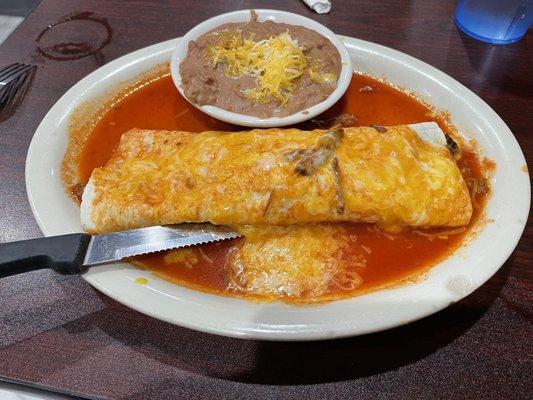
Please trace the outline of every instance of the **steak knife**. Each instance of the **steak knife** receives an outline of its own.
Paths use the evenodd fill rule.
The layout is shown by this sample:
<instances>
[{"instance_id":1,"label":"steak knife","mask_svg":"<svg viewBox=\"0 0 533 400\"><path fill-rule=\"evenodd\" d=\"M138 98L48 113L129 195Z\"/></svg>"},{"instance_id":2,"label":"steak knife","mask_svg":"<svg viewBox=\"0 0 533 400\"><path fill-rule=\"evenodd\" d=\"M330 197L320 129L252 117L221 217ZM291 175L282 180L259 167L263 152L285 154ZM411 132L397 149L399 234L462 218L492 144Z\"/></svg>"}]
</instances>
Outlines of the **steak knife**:
<instances>
[{"instance_id":1,"label":"steak knife","mask_svg":"<svg viewBox=\"0 0 533 400\"><path fill-rule=\"evenodd\" d=\"M0 244L0 277L10 276L24 272L46 268L50 268L62 274L81 274L90 266L118 261L125 258L149 253L224 240L241 237L239 233L225 227L208 224L180 224L178 225L158 226L136 229L93 236L85 233L78 233L12 242Z\"/></svg>"}]
</instances>

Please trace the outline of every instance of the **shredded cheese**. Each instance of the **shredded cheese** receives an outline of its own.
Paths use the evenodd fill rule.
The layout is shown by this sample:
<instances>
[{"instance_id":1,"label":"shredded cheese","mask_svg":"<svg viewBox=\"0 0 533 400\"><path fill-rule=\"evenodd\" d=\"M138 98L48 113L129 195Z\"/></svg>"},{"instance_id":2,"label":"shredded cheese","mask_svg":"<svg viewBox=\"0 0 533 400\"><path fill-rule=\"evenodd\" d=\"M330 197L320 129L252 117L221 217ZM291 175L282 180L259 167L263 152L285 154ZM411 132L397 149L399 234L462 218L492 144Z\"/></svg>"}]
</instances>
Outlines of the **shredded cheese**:
<instances>
[{"instance_id":1,"label":"shredded cheese","mask_svg":"<svg viewBox=\"0 0 533 400\"><path fill-rule=\"evenodd\" d=\"M298 79L307 68L307 59L296 41L292 39L288 32L276 36L272 36L267 39L255 42L252 37L245 40L240 33L224 37L217 44L208 48L213 58L213 67L221 63L226 63L226 69L225 74L230 77L238 78L247 75L257 78L258 82L258 87L246 90L245 95L254 101L265 103L275 98L283 105L287 103Z\"/></svg>"},{"instance_id":2,"label":"shredded cheese","mask_svg":"<svg viewBox=\"0 0 533 400\"><path fill-rule=\"evenodd\" d=\"M318 67L318 65L315 60L312 66L308 69L308 72L309 76L312 80L321 84L328 84L328 85L337 83L336 82L337 76L333 73L320 73L317 71Z\"/></svg>"},{"instance_id":3,"label":"shredded cheese","mask_svg":"<svg viewBox=\"0 0 533 400\"><path fill-rule=\"evenodd\" d=\"M343 228L332 224L310 224L298 226L239 226L238 231L246 237L242 244L232 249L226 260L226 267L229 274L228 289L239 292L275 298L280 296L293 298L304 297L310 300L331 293L332 286L342 290L351 290L357 288L362 282L362 278L352 268L366 265L366 259L361 255L348 259L344 257L344 251L349 245L347 234Z\"/></svg>"}]
</instances>

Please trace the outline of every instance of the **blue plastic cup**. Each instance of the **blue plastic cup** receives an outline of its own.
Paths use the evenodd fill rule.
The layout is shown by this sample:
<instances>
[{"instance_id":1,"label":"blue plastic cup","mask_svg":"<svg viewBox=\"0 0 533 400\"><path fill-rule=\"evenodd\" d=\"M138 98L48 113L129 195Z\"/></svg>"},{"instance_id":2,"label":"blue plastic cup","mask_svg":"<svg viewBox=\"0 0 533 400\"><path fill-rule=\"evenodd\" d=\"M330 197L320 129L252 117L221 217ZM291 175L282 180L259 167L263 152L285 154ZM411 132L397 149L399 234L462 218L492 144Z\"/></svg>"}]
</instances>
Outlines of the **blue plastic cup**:
<instances>
[{"instance_id":1,"label":"blue plastic cup","mask_svg":"<svg viewBox=\"0 0 533 400\"><path fill-rule=\"evenodd\" d=\"M533 0L459 0L456 7L455 14L455 23L466 34L478 40L494 44L506 44L518 41L523 37L533 21Z\"/></svg>"}]
</instances>

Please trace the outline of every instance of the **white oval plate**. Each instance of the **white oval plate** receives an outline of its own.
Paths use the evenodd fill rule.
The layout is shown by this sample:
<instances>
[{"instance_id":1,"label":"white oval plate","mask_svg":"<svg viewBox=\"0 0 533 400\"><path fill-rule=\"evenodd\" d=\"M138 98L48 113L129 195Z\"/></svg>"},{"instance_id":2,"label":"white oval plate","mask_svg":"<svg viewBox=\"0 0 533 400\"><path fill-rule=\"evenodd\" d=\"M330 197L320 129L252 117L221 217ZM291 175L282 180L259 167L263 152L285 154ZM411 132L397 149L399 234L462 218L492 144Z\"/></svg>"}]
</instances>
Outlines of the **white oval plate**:
<instances>
[{"instance_id":1,"label":"white oval plate","mask_svg":"<svg viewBox=\"0 0 533 400\"><path fill-rule=\"evenodd\" d=\"M339 52L341 59L341 68L336 89L323 101L308 108L284 117L262 118L232 112L213 106L206 105L201 106L189 100L183 90L181 76L179 69L180 64L187 56L189 42L217 27L227 23L248 22L251 17L251 10L240 10L216 16L199 24L184 35L178 43L171 59L170 68L173 80L181 95L195 107L217 119L238 125L259 128L286 126L307 120L325 111L338 101L347 90L352 77L352 65L350 56L342 40L322 24L303 16L285 11L262 9L255 9L258 21L263 22L269 20L279 23L284 23L303 26L313 30L330 40Z\"/></svg>"},{"instance_id":2,"label":"white oval plate","mask_svg":"<svg viewBox=\"0 0 533 400\"><path fill-rule=\"evenodd\" d=\"M524 171L525 160L520 148L510 130L489 106L465 87L435 68L400 52L372 43L350 38L342 38L350 53L355 69L379 77L414 92L438 108L449 111L454 122L466 139L475 138L486 156L497 162L496 172L492 180L493 194L486 208L487 217L492 220L465 246L444 261L432 268L424 280L398 288L379 291L350 299L312 306L294 306L282 303L256 303L242 299L212 295L175 285L125 263L93 267L82 277L93 286L121 303L150 316L192 329L229 336L273 340L314 340L365 334L398 326L434 313L463 298L487 281L507 259L517 244L527 220L530 200L530 176ZM109 88L130 80L157 65L170 59L178 40L171 40L133 52L105 65L77 83L52 107L39 126L30 145L26 163L26 184L30 203L37 222L46 236L81 231L78 208L67 196L60 180L60 167L67 145L69 115L77 105L89 99L106 94ZM149 283L143 287L133 281L140 276L146 277Z\"/></svg>"}]
</instances>

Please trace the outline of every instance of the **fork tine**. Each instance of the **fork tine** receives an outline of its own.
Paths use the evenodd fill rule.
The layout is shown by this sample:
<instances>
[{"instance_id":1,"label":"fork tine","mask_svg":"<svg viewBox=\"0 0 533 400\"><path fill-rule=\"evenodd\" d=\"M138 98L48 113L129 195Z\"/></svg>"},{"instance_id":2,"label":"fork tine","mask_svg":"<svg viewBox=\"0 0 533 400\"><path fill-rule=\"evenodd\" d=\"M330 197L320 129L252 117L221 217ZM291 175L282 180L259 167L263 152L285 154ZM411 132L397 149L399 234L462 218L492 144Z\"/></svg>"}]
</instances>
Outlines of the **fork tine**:
<instances>
[{"instance_id":1,"label":"fork tine","mask_svg":"<svg viewBox=\"0 0 533 400\"><path fill-rule=\"evenodd\" d=\"M27 65L15 75L10 77L6 85L0 86L0 113L6 109L12 106L16 106L17 101L17 96L21 93L21 89L23 89L26 82L32 71L37 66L31 65Z\"/></svg>"},{"instance_id":2,"label":"fork tine","mask_svg":"<svg viewBox=\"0 0 533 400\"><path fill-rule=\"evenodd\" d=\"M21 89L23 89L26 81L28 79L29 73L26 73L17 78L12 84L12 88L11 93L6 102L6 105L13 104L15 104L17 100L17 96L20 92L21 94Z\"/></svg>"},{"instance_id":3,"label":"fork tine","mask_svg":"<svg viewBox=\"0 0 533 400\"><path fill-rule=\"evenodd\" d=\"M0 110L2 111L7 108L16 96L15 97L14 87L15 85L10 84L5 87L5 89L0 100Z\"/></svg>"},{"instance_id":4,"label":"fork tine","mask_svg":"<svg viewBox=\"0 0 533 400\"><path fill-rule=\"evenodd\" d=\"M21 88L24 84L28 78L28 75L29 77L30 73L25 73L19 77L18 82L16 86L16 91L20 90Z\"/></svg>"},{"instance_id":5,"label":"fork tine","mask_svg":"<svg viewBox=\"0 0 533 400\"><path fill-rule=\"evenodd\" d=\"M0 80L0 85L5 84L7 84L3 82L10 77L17 74L17 73L25 67L25 64L18 64L13 68L12 68L4 73Z\"/></svg>"},{"instance_id":6,"label":"fork tine","mask_svg":"<svg viewBox=\"0 0 533 400\"><path fill-rule=\"evenodd\" d=\"M9 73L10 70L12 70L20 65L19 63L14 63L12 64L7 66L1 69L0 70L0 79L1 81L2 77L8 73Z\"/></svg>"},{"instance_id":7,"label":"fork tine","mask_svg":"<svg viewBox=\"0 0 533 400\"><path fill-rule=\"evenodd\" d=\"M7 90L4 90L0 92L0 111L3 108L4 102L7 97Z\"/></svg>"},{"instance_id":8,"label":"fork tine","mask_svg":"<svg viewBox=\"0 0 533 400\"><path fill-rule=\"evenodd\" d=\"M0 107L3 106L5 106L5 104L10 95L11 85L8 85L4 86L0 86Z\"/></svg>"},{"instance_id":9,"label":"fork tine","mask_svg":"<svg viewBox=\"0 0 533 400\"><path fill-rule=\"evenodd\" d=\"M0 93L1 94L0 99L0 111L2 111L9 99L9 90L6 89L1 92Z\"/></svg>"},{"instance_id":10,"label":"fork tine","mask_svg":"<svg viewBox=\"0 0 533 400\"><path fill-rule=\"evenodd\" d=\"M33 65L28 65L22 64L24 68L17 69L16 72L12 72L9 76L5 77L1 82L0 80L0 84L7 85L11 82L24 74L28 73L31 70L35 68L35 66Z\"/></svg>"}]
</instances>

